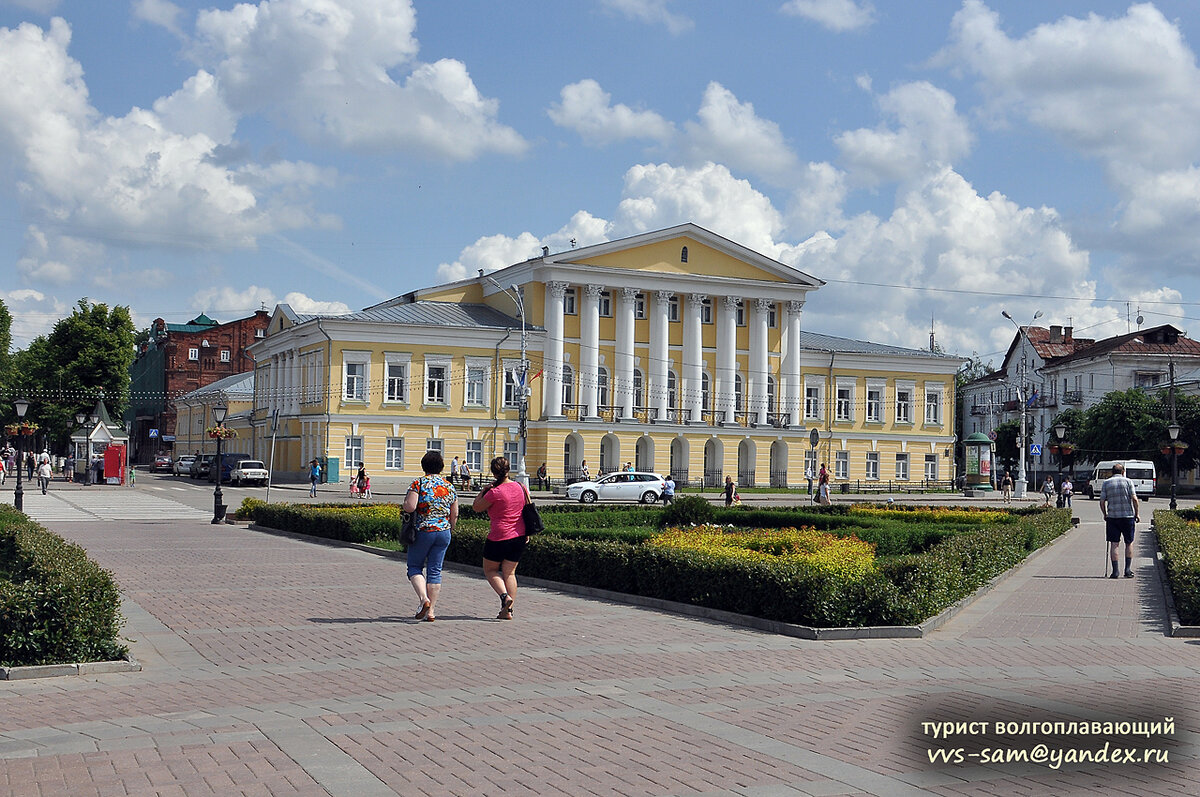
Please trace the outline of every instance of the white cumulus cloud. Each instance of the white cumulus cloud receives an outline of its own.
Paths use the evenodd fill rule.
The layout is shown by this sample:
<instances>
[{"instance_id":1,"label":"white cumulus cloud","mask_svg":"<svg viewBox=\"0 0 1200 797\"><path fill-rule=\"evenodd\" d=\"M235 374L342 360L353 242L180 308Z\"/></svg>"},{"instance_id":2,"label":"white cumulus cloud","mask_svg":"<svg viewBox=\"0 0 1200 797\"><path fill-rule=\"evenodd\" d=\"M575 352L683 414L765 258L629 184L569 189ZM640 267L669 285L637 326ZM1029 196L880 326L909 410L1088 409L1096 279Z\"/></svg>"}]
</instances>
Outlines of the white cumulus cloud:
<instances>
[{"instance_id":1,"label":"white cumulus cloud","mask_svg":"<svg viewBox=\"0 0 1200 797\"><path fill-rule=\"evenodd\" d=\"M689 30L695 25L689 17L671 11L671 0L601 0L602 5L631 19L649 24L663 24L671 34L680 34Z\"/></svg>"},{"instance_id":2,"label":"white cumulus cloud","mask_svg":"<svg viewBox=\"0 0 1200 797\"><path fill-rule=\"evenodd\" d=\"M687 138L686 149L695 161L711 161L723 163L734 169L747 171L775 183L786 182L793 176L798 164L796 156L789 148L777 123L757 115L752 104L740 102L734 94L719 83L713 82L707 86L698 114L698 121L688 121L685 126Z\"/></svg>"},{"instance_id":3,"label":"white cumulus cloud","mask_svg":"<svg viewBox=\"0 0 1200 797\"><path fill-rule=\"evenodd\" d=\"M611 105L611 94L604 91L596 80L586 79L566 86L560 91L561 103L552 106L547 113L555 124L575 131L588 143L600 145L626 139L649 139L666 142L674 133L673 125L653 111L637 111L624 104Z\"/></svg>"},{"instance_id":4,"label":"white cumulus cloud","mask_svg":"<svg viewBox=\"0 0 1200 797\"><path fill-rule=\"evenodd\" d=\"M834 32L844 32L867 27L874 22L874 7L869 3L858 3L853 0L789 0L781 9L784 13L809 19Z\"/></svg>"},{"instance_id":5,"label":"white cumulus cloud","mask_svg":"<svg viewBox=\"0 0 1200 797\"><path fill-rule=\"evenodd\" d=\"M262 113L289 124L308 139L367 150L408 149L454 161L471 160L487 152L522 153L528 145L518 132L498 121L499 102L481 95L461 61L445 58L429 64L417 61L416 15L409 0L264 0L257 5L241 4L229 10L205 10L198 15L196 57L216 74L231 106L241 114Z\"/></svg>"},{"instance_id":6,"label":"white cumulus cloud","mask_svg":"<svg viewBox=\"0 0 1200 797\"><path fill-rule=\"evenodd\" d=\"M185 36L181 25L184 15L183 9L169 0L134 0L131 11L134 18L159 26L181 38Z\"/></svg>"},{"instance_id":7,"label":"white cumulus cloud","mask_svg":"<svg viewBox=\"0 0 1200 797\"><path fill-rule=\"evenodd\" d=\"M270 312L278 302L289 304L296 313L331 315L350 313L350 308L343 302L314 299L301 292L288 292L280 300L271 289L262 286L250 285L240 290L228 285L203 288L192 295L190 304L194 311L207 313L211 316L230 317L242 317L251 314L265 306Z\"/></svg>"}]
</instances>

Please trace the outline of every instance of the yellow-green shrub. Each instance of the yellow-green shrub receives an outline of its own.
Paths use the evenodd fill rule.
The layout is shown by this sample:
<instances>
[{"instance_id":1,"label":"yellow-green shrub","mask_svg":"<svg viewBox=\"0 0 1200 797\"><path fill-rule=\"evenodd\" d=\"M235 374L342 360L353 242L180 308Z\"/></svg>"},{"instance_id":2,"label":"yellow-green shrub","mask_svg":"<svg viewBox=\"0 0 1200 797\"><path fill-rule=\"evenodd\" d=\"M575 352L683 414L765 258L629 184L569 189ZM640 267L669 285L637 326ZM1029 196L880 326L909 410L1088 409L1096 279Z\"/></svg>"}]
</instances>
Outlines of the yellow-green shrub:
<instances>
[{"instance_id":1,"label":"yellow-green shrub","mask_svg":"<svg viewBox=\"0 0 1200 797\"><path fill-rule=\"evenodd\" d=\"M769 562L784 560L800 562L834 575L849 579L858 579L875 569L874 546L853 536L836 536L810 527L773 529L728 530L715 526L707 525L688 528L669 528L653 537L646 543L652 546L699 551L730 560Z\"/></svg>"}]
</instances>

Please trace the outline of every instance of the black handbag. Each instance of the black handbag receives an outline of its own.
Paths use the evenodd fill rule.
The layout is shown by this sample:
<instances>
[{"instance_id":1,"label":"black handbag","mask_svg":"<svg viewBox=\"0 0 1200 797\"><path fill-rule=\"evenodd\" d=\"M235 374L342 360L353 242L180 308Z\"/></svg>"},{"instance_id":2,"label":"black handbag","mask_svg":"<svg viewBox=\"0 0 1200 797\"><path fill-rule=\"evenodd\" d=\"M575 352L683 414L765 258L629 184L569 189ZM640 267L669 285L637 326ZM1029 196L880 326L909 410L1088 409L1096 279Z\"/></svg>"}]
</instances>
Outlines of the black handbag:
<instances>
[{"instance_id":1,"label":"black handbag","mask_svg":"<svg viewBox=\"0 0 1200 797\"><path fill-rule=\"evenodd\" d=\"M416 518L416 512L404 515L400 532L400 541L406 545L411 545L416 542L418 532Z\"/></svg>"},{"instance_id":2,"label":"black handbag","mask_svg":"<svg viewBox=\"0 0 1200 797\"><path fill-rule=\"evenodd\" d=\"M527 500L522 509L522 518L524 522L526 535L532 535L540 533L544 531L544 525L536 506L527 492L526 496Z\"/></svg>"}]
</instances>

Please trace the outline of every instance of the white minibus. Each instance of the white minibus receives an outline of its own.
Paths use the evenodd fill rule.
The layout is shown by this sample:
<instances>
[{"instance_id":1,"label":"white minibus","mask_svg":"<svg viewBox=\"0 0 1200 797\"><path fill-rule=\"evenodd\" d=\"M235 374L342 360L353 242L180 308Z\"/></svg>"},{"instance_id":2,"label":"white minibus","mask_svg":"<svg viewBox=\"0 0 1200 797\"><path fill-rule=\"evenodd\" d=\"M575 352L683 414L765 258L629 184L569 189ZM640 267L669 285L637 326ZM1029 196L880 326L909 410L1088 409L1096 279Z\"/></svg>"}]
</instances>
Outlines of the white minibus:
<instances>
[{"instance_id":1,"label":"white minibus","mask_svg":"<svg viewBox=\"0 0 1200 797\"><path fill-rule=\"evenodd\" d=\"M1134 460L1110 460L1098 462L1092 478L1088 486L1088 492L1090 499L1098 497L1102 482L1113 475L1113 465L1119 463L1124 464L1125 476L1133 482L1136 495L1141 499L1148 499L1154 495L1156 484L1156 467L1152 461Z\"/></svg>"}]
</instances>

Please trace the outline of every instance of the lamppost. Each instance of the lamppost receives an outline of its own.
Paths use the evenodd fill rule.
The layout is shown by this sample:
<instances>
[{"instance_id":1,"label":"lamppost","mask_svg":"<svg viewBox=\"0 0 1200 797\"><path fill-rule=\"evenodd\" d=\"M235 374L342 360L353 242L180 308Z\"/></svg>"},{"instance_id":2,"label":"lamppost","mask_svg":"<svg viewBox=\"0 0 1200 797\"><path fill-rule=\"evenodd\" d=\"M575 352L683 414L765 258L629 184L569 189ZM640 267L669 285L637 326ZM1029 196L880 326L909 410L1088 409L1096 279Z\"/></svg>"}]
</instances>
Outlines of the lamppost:
<instances>
[{"instance_id":1,"label":"lamppost","mask_svg":"<svg viewBox=\"0 0 1200 797\"><path fill-rule=\"evenodd\" d=\"M16 483L14 495L14 508L18 511L23 511L23 500L22 471L24 467L22 455L22 434L18 433L17 438L17 454ZM29 405L28 399L20 398L13 402L19 422L25 418Z\"/></svg>"},{"instance_id":2,"label":"lamppost","mask_svg":"<svg viewBox=\"0 0 1200 797\"><path fill-rule=\"evenodd\" d=\"M86 454L89 445L85 436L85 441L82 447L77 445L74 451L72 471L69 478L70 481L74 482L76 478L76 474L81 452L83 455L83 463L85 470L85 474L89 463ZM88 416L82 412L77 412L74 417L77 425L76 429L83 429Z\"/></svg>"},{"instance_id":3,"label":"lamppost","mask_svg":"<svg viewBox=\"0 0 1200 797\"><path fill-rule=\"evenodd\" d=\"M1015 492L1017 498L1024 498L1026 494L1025 441L1027 432L1026 421L1026 406L1025 389L1027 362L1024 351L1023 345L1020 367L1020 378L1018 388L1018 395L1020 402L1020 424L1017 444L1018 450L1018 475ZM1012 317L1006 310L1002 310L1002 315L1015 325L1020 337L1028 340L1027 333ZM1040 310L1034 313L1033 320L1040 318L1043 314Z\"/></svg>"},{"instance_id":4,"label":"lamppost","mask_svg":"<svg viewBox=\"0 0 1200 797\"><path fill-rule=\"evenodd\" d=\"M1177 508L1177 492L1176 488L1178 476L1178 469L1177 464L1178 454L1178 450L1175 445L1181 431L1181 427L1172 418L1172 422L1167 428L1170 439L1172 443L1172 478L1169 509L1174 510Z\"/></svg>"},{"instance_id":5,"label":"lamppost","mask_svg":"<svg viewBox=\"0 0 1200 797\"><path fill-rule=\"evenodd\" d=\"M226 508L222 502L221 482L222 478L222 448L224 424L227 412L227 407L221 403L213 407L212 411L217 430L216 441L215 480L216 484L214 492L214 516L210 524L219 524L223 522Z\"/></svg>"},{"instance_id":6,"label":"lamppost","mask_svg":"<svg viewBox=\"0 0 1200 797\"><path fill-rule=\"evenodd\" d=\"M1061 422L1055 424L1053 430L1058 442L1059 450L1059 470L1061 475L1063 463L1063 458L1065 455L1063 452L1063 443L1067 429L1065 424Z\"/></svg>"},{"instance_id":7,"label":"lamppost","mask_svg":"<svg viewBox=\"0 0 1200 797\"><path fill-rule=\"evenodd\" d=\"M488 277L488 281L498 289L510 296L516 305L521 319L521 356L519 386L519 462L517 468L517 480L528 488L528 478L525 468L527 449L527 432L528 398L531 391L528 385L527 333L525 309L520 290L516 284L512 284L509 289L505 289L493 277Z\"/></svg>"}]
</instances>

